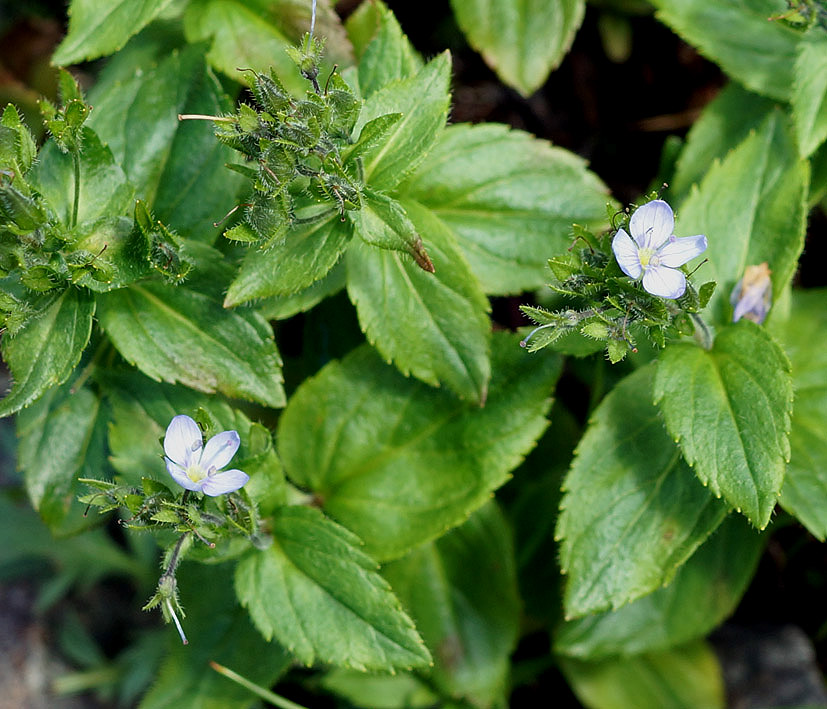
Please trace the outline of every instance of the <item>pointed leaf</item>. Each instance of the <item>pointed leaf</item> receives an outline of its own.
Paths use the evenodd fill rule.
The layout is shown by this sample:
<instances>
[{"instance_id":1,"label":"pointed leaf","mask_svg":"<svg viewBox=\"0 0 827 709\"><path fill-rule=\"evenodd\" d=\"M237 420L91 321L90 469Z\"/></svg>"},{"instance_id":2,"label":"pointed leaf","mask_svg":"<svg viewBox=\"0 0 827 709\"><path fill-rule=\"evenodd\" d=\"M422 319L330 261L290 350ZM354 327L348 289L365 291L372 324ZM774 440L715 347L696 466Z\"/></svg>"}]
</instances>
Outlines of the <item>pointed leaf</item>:
<instances>
[{"instance_id":1,"label":"pointed leaf","mask_svg":"<svg viewBox=\"0 0 827 709\"><path fill-rule=\"evenodd\" d=\"M401 113L403 117L388 133L384 142L364 155L364 173L369 186L379 190L391 190L422 161L444 127L450 102L450 76L451 68L450 55L446 52L433 59L414 75L391 83L373 94L364 104L355 130L356 134L370 121L385 114Z\"/></svg>"},{"instance_id":2,"label":"pointed leaf","mask_svg":"<svg viewBox=\"0 0 827 709\"><path fill-rule=\"evenodd\" d=\"M714 280L718 284L706 311L717 325L732 322L732 308L729 302L731 292L747 266L767 262L771 273L772 293L780 294L791 280L802 249L806 223L809 170L806 161L800 161L787 129L783 114L776 111L770 115L758 130L750 135L720 163L713 165L700 185L676 211L679 234L706 234L709 246L703 256L709 260L700 269L696 277L705 281Z\"/></svg>"},{"instance_id":3,"label":"pointed leaf","mask_svg":"<svg viewBox=\"0 0 827 709\"><path fill-rule=\"evenodd\" d=\"M776 342L759 326L747 319L719 331L712 349L708 351L687 343L674 343L662 355L655 380L655 401L660 405L668 431L679 442L685 457L703 483L743 514L760 530L767 525L780 492L790 451L788 438L793 399L793 391L789 360Z\"/></svg>"},{"instance_id":4,"label":"pointed leaf","mask_svg":"<svg viewBox=\"0 0 827 709\"><path fill-rule=\"evenodd\" d=\"M525 0L521 2L510 0L451 0L455 18L471 44L505 83L515 88L525 96L529 96L543 84L551 70L558 66L567 52L584 17L585 0Z\"/></svg>"},{"instance_id":5,"label":"pointed leaf","mask_svg":"<svg viewBox=\"0 0 827 709\"><path fill-rule=\"evenodd\" d=\"M52 63L59 66L75 64L102 56L114 53L125 45L129 38L136 34L169 6L173 0L147 0L137 3L130 0L72 0L69 11L69 32L58 47L52 58Z\"/></svg>"},{"instance_id":6,"label":"pointed leaf","mask_svg":"<svg viewBox=\"0 0 827 709\"><path fill-rule=\"evenodd\" d=\"M232 106L212 73L205 66L202 46L191 47L172 53L150 68L140 67L125 79L113 70L111 76L105 72L90 94L90 100L95 106L88 123L108 146L143 200L147 202L158 219L173 226L180 235L212 241L219 230L212 225L234 206L240 178L223 166L232 160L235 152L215 139L210 122L178 119L179 114L221 115L232 110Z\"/></svg>"},{"instance_id":7,"label":"pointed leaf","mask_svg":"<svg viewBox=\"0 0 827 709\"><path fill-rule=\"evenodd\" d=\"M381 560L391 559L461 523L473 511L483 504L531 448L546 426L547 397L559 373L560 359L541 355L530 358L517 346L515 336L500 335L494 338L492 382L485 408L463 402L451 395L403 377L393 368L384 365L372 349L363 345L340 362L332 362L298 388L279 422L278 449L290 479L317 495L326 511L365 540L369 552Z\"/></svg>"},{"instance_id":8,"label":"pointed leaf","mask_svg":"<svg viewBox=\"0 0 827 709\"><path fill-rule=\"evenodd\" d=\"M588 616L564 623L558 631L554 649L563 655L595 660L618 655L626 656L661 650L704 637L733 612L752 578L767 540L767 534L760 534L739 515L730 515L714 533L679 570L669 585L616 610Z\"/></svg>"},{"instance_id":9,"label":"pointed leaf","mask_svg":"<svg viewBox=\"0 0 827 709\"><path fill-rule=\"evenodd\" d=\"M363 97L368 98L374 93L394 81L414 75L421 69L423 62L410 43L392 12L383 4L376 4L376 10L379 26L360 59L358 66L359 89Z\"/></svg>"},{"instance_id":10,"label":"pointed leaf","mask_svg":"<svg viewBox=\"0 0 827 709\"><path fill-rule=\"evenodd\" d=\"M693 124L687 136L686 143L677 161L675 173L669 185L669 193L675 203L680 203L689 195L690 189L694 184L700 183L713 163L723 160L731 150L745 140L751 132L759 129L776 106L775 102L745 89L735 82L731 82L723 88L715 98L705 108L699 119Z\"/></svg>"},{"instance_id":11,"label":"pointed leaf","mask_svg":"<svg viewBox=\"0 0 827 709\"><path fill-rule=\"evenodd\" d=\"M465 523L437 540L386 566L382 572L413 617L436 661L429 674L429 681L440 693L482 707L505 706L508 684L509 658L518 637L520 608L516 582L513 541L505 520L495 503L490 502L472 515Z\"/></svg>"},{"instance_id":12,"label":"pointed leaf","mask_svg":"<svg viewBox=\"0 0 827 709\"><path fill-rule=\"evenodd\" d=\"M346 280L346 272L344 261L340 261L326 276L306 289L290 296L276 296L265 299L256 304L256 311L267 320L281 320L286 319L298 313L308 311L326 298L334 295L345 288Z\"/></svg>"},{"instance_id":13,"label":"pointed leaf","mask_svg":"<svg viewBox=\"0 0 827 709\"><path fill-rule=\"evenodd\" d=\"M771 17L782 13L785 6L772 0L652 0L652 4L658 9L657 18L698 49L702 55L715 62L730 76L757 93L783 101L788 100L793 82L793 69L800 33L783 22L769 21Z\"/></svg>"},{"instance_id":14,"label":"pointed leaf","mask_svg":"<svg viewBox=\"0 0 827 709\"><path fill-rule=\"evenodd\" d=\"M351 237L349 225L342 223L336 214L332 214L327 218L297 227L289 231L283 242L275 244L263 251L254 249L248 251L236 277L230 286L225 301L225 307L231 307L255 298L274 296L289 296L305 289L325 277L336 264L348 245Z\"/></svg>"},{"instance_id":15,"label":"pointed leaf","mask_svg":"<svg viewBox=\"0 0 827 709\"><path fill-rule=\"evenodd\" d=\"M91 335L92 319L95 312L95 301L86 289L68 288L39 314L31 318L14 337L4 336L2 340L2 354L15 382L11 391L0 403L0 416L6 416L17 411L35 401L50 388L66 381L78 363Z\"/></svg>"},{"instance_id":16,"label":"pointed leaf","mask_svg":"<svg viewBox=\"0 0 827 709\"><path fill-rule=\"evenodd\" d=\"M236 573L236 588L241 603L247 607L254 622L266 639L275 637L302 662L308 665L318 661L356 668L388 671L429 664L430 656L418 635L410 618L404 613L386 581L378 573L376 563L360 549L360 539L325 517L313 507L287 506L277 511L271 523L273 545L265 550L252 552L239 563Z\"/></svg>"},{"instance_id":17,"label":"pointed leaf","mask_svg":"<svg viewBox=\"0 0 827 709\"><path fill-rule=\"evenodd\" d=\"M623 379L599 405L580 444L565 483L556 535L561 540L560 565L567 577L563 603L568 618L617 607L648 594L672 579L676 571L723 521L727 509L700 484L664 430L657 408L650 402L655 366L649 364Z\"/></svg>"},{"instance_id":18,"label":"pointed leaf","mask_svg":"<svg viewBox=\"0 0 827 709\"><path fill-rule=\"evenodd\" d=\"M258 315L249 311L228 311L210 297L183 287L156 283L143 283L101 296L99 303L100 323L122 355L153 379L182 384L203 392L219 391L230 397L241 397L275 407L283 406L285 400L282 386L281 363L270 328Z\"/></svg>"},{"instance_id":19,"label":"pointed leaf","mask_svg":"<svg viewBox=\"0 0 827 709\"><path fill-rule=\"evenodd\" d=\"M485 400L490 370L488 355L490 324L487 315L488 303L454 242L452 234L430 211L414 203L406 203L404 207L424 242L433 264L434 273L425 272L406 254L370 246L361 240L354 241L347 254L347 292L356 306L360 323L370 342L405 374L410 374L434 386L444 383L462 397L481 402Z\"/></svg>"},{"instance_id":20,"label":"pointed leaf","mask_svg":"<svg viewBox=\"0 0 827 709\"><path fill-rule=\"evenodd\" d=\"M827 34L820 28L812 28L800 43L798 55L795 65L795 82L793 86L791 99L801 158L809 157L827 137Z\"/></svg>"},{"instance_id":21,"label":"pointed leaf","mask_svg":"<svg viewBox=\"0 0 827 709\"><path fill-rule=\"evenodd\" d=\"M781 506L800 520L813 535L823 541L827 538L827 430L823 424L827 419L827 350L822 346L827 333L827 291L822 289L793 292L793 303L789 319L776 328L776 332L791 360L795 396L790 435L791 454L780 501Z\"/></svg>"},{"instance_id":22,"label":"pointed leaf","mask_svg":"<svg viewBox=\"0 0 827 709\"><path fill-rule=\"evenodd\" d=\"M571 246L571 223L593 228L605 227L608 190L579 157L522 132L495 124L474 126L461 124L449 127L417 170L401 188L402 192L432 209L453 232L473 271L480 280L486 293L509 294L541 287L548 281L548 258Z\"/></svg>"}]
</instances>

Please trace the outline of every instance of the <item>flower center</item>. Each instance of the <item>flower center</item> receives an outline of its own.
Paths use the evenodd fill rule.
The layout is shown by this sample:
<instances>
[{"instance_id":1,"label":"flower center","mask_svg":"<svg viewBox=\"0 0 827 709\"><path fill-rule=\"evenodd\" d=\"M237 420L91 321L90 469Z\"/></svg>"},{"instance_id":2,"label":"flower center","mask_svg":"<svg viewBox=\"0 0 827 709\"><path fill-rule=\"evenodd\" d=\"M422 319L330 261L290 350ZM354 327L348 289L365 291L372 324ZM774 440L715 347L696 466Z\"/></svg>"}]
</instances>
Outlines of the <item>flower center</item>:
<instances>
[{"instance_id":1,"label":"flower center","mask_svg":"<svg viewBox=\"0 0 827 709\"><path fill-rule=\"evenodd\" d=\"M203 469L200 464L193 464L187 469L186 474L192 481L197 483L203 479L208 476L208 472Z\"/></svg>"},{"instance_id":2,"label":"flower center","mask_svg":"<svg viewBox=\"0 0 827 709\"><path fill-rule=\"evenodd\" d=\"M643 268L652 267L658 267L660 260L656 250L651 248L641 248L638 252L640 263Z\"/></svg>"}]
</instances>

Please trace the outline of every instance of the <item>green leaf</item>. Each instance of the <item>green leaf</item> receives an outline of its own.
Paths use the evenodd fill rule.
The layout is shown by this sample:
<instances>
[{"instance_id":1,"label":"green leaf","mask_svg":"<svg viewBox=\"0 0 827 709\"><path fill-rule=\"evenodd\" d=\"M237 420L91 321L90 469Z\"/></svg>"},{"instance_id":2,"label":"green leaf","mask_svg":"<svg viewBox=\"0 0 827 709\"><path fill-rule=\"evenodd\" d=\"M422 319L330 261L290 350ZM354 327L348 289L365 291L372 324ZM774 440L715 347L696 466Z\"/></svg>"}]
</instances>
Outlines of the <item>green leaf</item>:
<instances>
[{"instance_id":1,"label":"green leaf","mask_svg":"<svg viewBox=\"0 0 827 709\"><path fill-rule=\"evenodd\" d=\"M771 100L744 89L737 83L731 82L706 106L700 118L694 123L687 136L686 143L678 159L675 173L669 184L669 193L676 204L682 201L689 195L691 187L701 181L713 163L725 159L728 153L762 125L777 104Z\"/></svg>"},{"instance_id":2,"label":"green leaf","mask_svg":"<svg viewBox=\"0 0 827 709\"><path fill-rule=\"evenodd\" d=\"M20 114L14 105L10 103L4 108L0 123L0 165L4 168L11 167L16 174L22 174L28 171L37 156L37 148L32 134L21 118Z\"/></svg>"},{"instance_id":3,"label":"green leaf","mask_svg":"<svg viewBox=\"0 0 827 709\"><path fill-rule=\"evenodd\" d=\"M440 693L479 707L505 706L508 686L509 657L515 646L519 628L520 606L516 582L513 541L505 520L494 502L490 502L472 515L467 522L437 540L386 566L382 572L413 617L416 625L435 658L435 664L429 674L430 682Z\"/></svg>"},{"instance_id":4,"label":"green leaf","mask_svg":"<svg viewBox=\"0 0 827 709\"><path fill-rule=\"evenodd\" d=\"M625 658L609 658L594 663L570 659L561 660L561 668L575 693L585 706L603 709L695 709L725 709L725 690L720 666L712 648L702 640L671 649Z\"/></svg>"},{"instance_id":5,"label":"green leaf","mask_svg":"<svg viewBox=\"0 0 827 709\"><path fill-rule=\"evenodd\" d=\"M791 360L795 397L790 434L791 453L780 501L781 506L800 520L814 536L823 541L827 538L827 432L823 423L827 420L827 351L822 345L827 334L827 311L825 307L827 292L823 289L793 291L793 303L789 319L777 327L777 334Z\"/></svg>"},{"instance_id":6,"label":"green leaf","mask_svg":"<svg viewBox=\"0 0 827 709\"><path fill-rule=\"evenodd\" d=\"M96 84L89 97L96 107L88 122L109 147L142 198L149 203L157 218L172 225L181 235L204 240L213 240L218 230L212 225L234 206L240 178L223 166L233 160L234 151L216 140L210 122L177 119L179 114L221 115L231 111L232 107L214 76L205 66L202 47L196 46L173 52L156 65L148 69L142 66L125 79L117 74Z\"/></svg>"},{"instance_id":7,"label":"green leaf","mask_svg":"<svg viewBox=\"0 0 827 709\"><path fill-rule=\"evenodd\" d=\"M136 34L169 6L173 0L148 0L138 3L127 0L72 0L69 10L69 32L55 51L51 61L56 65L71 65L113 53L122 48L131 37Z\"/></svg>"},{"instance_id":8,"label":"green leaf","mask_svg":"<svg viewBox=\"0 0 827 709\"><path fill-rule=\"evenodd\" d=\"M87 290L69 287L42 311L30 319L23 328L12 337L4 336L2 340L2 355L15 381L12 390L0 403L0 416L7 416L32 403L52 387L64 383L78 363L91 335L92 319L95 312L95 302Z\"/></svg>"},{"instance_id":9,"label":"green leaf","mask_svg":"<svg viewBox=\"0 0 827 709\"><path fill-rule=\"evenodd\" d=\"M767 525L780 492L790 451L788 437L793 398L793 389L789 361L780 347L761 327L746 319L720 331L711 350L707 351L689 343L674 343L662 354L655 381L655 401L660 405L668 431L679 442L686 460L693 466L698 477L717 496L721 496L761 530Z\"/></svg>"},{"instance_id":10,"label":"green leaf","mask_svg":"<svg viewBox=\"0 0 827 709\"><path fill-rule=\"evenodd\" d=\"M342 223L335 213L326 218L298 226L289 231L283 242L274 244L264 251L252 249L247 253L236 277L230 286L224 302L225 307L231 307L255 298L274 296L288 296L298 293L325 277L338 261L349 244L351 233L348 225Z\"/></svg>"},{"instance_id":11,"label":"green leaf","mask_svg":"<svg viewBox=\"0 0 827 709\"><path fill-rule=\"evenodd\" d=\"M78 214L78 224L104 217L114 217L128 214L132 212L134 190L120 166L115 161L111 151L89 127L83 127L83 146L80 156L80 192ZM61 152L53 141L48 141L40 152L38 159L29 175L34 185L52 208L61 222L68 225L73 206L74 172L72 155Z\"/></svg>"},{"instance_id":12,"label":"green leaf","mask_svg":"<svg viewBox=\"0 0 827 709\"><path fill-rule=\"evenodd\" d=\"M415 74L422 68L423 62L410 43L392 12L383 4L376 4L379 26L361 57L358 66L358 74L360 93L366 98L394 81L407 78Z\"/></svg>"},{"instance_id":13,"label":"green leaf","mask_svg":"<svg viewBox=\"0 0 827 709\"><path fill-rule=\"evenodd\" d=\"M548 258L570 247L572 222L596 229L605 227L608 190L579 157L523 132L492 124L474 126L462 124L448 127L417 171L399 190L433 210L453 232L472 269L487 294L510 294L538 288L548 282Z\"/></svg>"},{"instance_id":14,"label":"green leaf","mask_svg":"<svg viewBox=\"0 0 827 709\"><path fill-rule=\"evenodd\" d=\"M650 402L656 366L649 364L623 379L603 400L595 412L564 483L564 493L556 535L561 542L560 565L567 578L563 603L568 619L609 608L617 608L651 592L673 579L677 570L722 522L727 510L698 481L663 428L658 409Z\"/></svg>"},{"instance_id":15,"label":"green leaf","mask_svg":"<svg viewBox=\"0 0 827 709\"><path fill-rule=\"evenodd\" d=\"M31 406L20 412L17 419L18 453L18 466L24 473L26 490L33 507L38 511L44 521L54 530L62 525L77 495L76 478L102 475L106 467L104 422L100 419L100 399L84 387L73 393L67 386L53 388ZM70 521L77 527L77 520Z\"/></svg>"},{"instance_id":16,"label":"green leaf","mask_svg":"<svg viewBox=\"0 0 827 709\"><path fill-rule=\"evenodd\" d=\"M218 391L230 397L240 397L275 407L284 406L285 398L282 386L281 361L269 325L252 311L228 311L209 296L178 286L147 282L102 295L99 300L99 322L122 355L151 378L172 383L179 382L196 390L210 393Z\"/></svg>"},{"instance_id":17,"label":"green leaf","mask_svg":"<svg viewBox=\"0 0 827 709\"><path fill-rule=\"evenodd\" d=\"M431 658L409 618L404 612L389 586L378 573L376 563L360 549L361 540L311 507L288 506L277 511L271 523L274 544L267 550L252 552L239 563L236 574L236 589L240 600L265 638L275 637L305 665L318 661L365 670L391 670L427 665Z\"/></svg>"},{"instance_id":18,"label":"green leaf","mask_svg":"<svg viewBox=\"0 0 827 709\"><path fill-rule=\"evenodd\" d=\"M800 33L782 22L768 21L770 17L784 12L786 5L774 0L652 0L652 4L658 9L656 16L705 56L719 65L725 73L757 93L783 101L788 100L793 82L793 70Z\"/></svg>"},{"instance_id":19,"label":"green leaf","mask_svg":"<svg viewBox=\"0 0 827 709\"><path fill-rule=\"evenodd\" d=\"M303 93L309 86L285 51L293 44L274 22L268 4L259 0L246 1L234 0L190 0L184 15L184 29L187 41L192 44L211 39L211 48L207 57L212 66L236 81L247 82L251 79L250 72L240 73L239 68L267 73L272 66L287 89L297 94Z\"/></svg>"},{"instance_id":20,"label":"green leaf","mask_svg":"<svg viewBox=\"0 0 827 709\"><path fill-rule=\"evenodd\" d=\"M398 673L394 675L382 674L366 674L361 672L336 668L326 673L320 680L324 689L346 699L355 707L371 707L371 709L429 709L438 705L439 697L412 673ZM374 3L363 3L360 7L368 7Z\"/></svg>"},{"instance_id":21,"label":"green leaf","mask_svg":"<svg viewBox=\"0 0 827 709\"><path fill-rule=\"evenodd\" d=\"M390 113L401 113L403 117L388 133L384 142L364 155L364 173L369 186L381 190L391 190L422 161L445 125L450 101L450 83L451 67L450 56L446 51L432 60L413 76L392 83L377 91L365 102L354 132L358 134L362 127L375 118Z\"/></svg>"},{"instance_id":22,"label":"green leaf","mask_svg":"<svg viewBox=\"0 0 827 709\"><path fill-rule=\"evenodd\" d=\"M371 347L358 348L340 362L332 362L298 388L279 421L278 449L290 480L318 495L326 512L363 538L370 553L381 560L390 560L454 527L487 501L492 491L502 484L545 429L549 394L560 371L560 359L555 356L529 356L516 345L516 337L503 335L494 337L491 386L485 408L460 401L450 394L402 377L395 369L384 365Z\"/></svg>"},{"instance_id":23,"label":"green leaf","mask_svg":"<svg viewBox=\"0 0 827 709\"><path fill-rule=\"evenodd\" d=\"M267 320L281 320L286 319L298 313L308 311L326 298L337 293L345 288L346 280L346 272L344 261L340 261L325 277L304 290L291 296L275 296L256 303L256 311Z\"/></svg>"},{"instance_id":24,"label":"green leaf","mask_svg":"<svg viewBox=\"0 0 827 709\"><path fill-rule=\"evenodd\" d=\"M189 646L183 646L172 626L168 626L168 651L153 686L140 702L139 709L248 709L253 702L249 691L212 670L209 665L210 660L230 668L254 682L269 687L288 667L291 658L282 648L272 643L266 643L252 625L246 613L240 608L233 592L231 565L215 565L185 564L178 571L180 598L187 615L182 621L190 641Z\"/></svg>"},{"instance_id":25,"label":"green leaf","mask_svg":"<svg viewBox=\"0 0 827 709\"><path fill-rule=\"evenodd\" d=\"M795 66L795 82L792 88L791 100L799 147L799 152L802 158L809 157L827 137L827 34L820 28L812 28L801 41Z\"/></svg>"},{"instance_id":26,"label":"green leaf","mask_svg":"<svg viewBox=\"0 0 827 709\"><path fill-rule=\"evenodd\" d=\"M569 48L585 14L585 0L525 0L521 2L510 0L452 0L451 4L458 24L467 37L469 42L483 57L488 65L495 70L502 81L515 88L525 96L529 96L543 84L551 70L558 66Z\"/></svg>"},{"instance_id":27,"label":"green leaf","mask_svg":"<svg viewBox=\"0 0 827 709\"><path fill-rule=\"evenodd\" d=\"M554 651L567 656L595 660L618 655L627 656L667 649L705 636L733 612L752 578L767 540L767 535L758 534L741 516L731 514L713 534L678 571L669 585L616 610L588 616L564 623L557 632Z\"/></svg>"},{"instance_id":28,"label":"green leaf","mask_svg":"<svg viewBox=\"0 0 827 709\"><path fill-rule=\"evenodd\" d=\"M747 266L767 262L770 268L773 294L781 294L792 278L802 249L806 223L809 171L807 163L799 159L786 127L783 114L776 111L721 162L712 166L698 189L693 191L677 211L677 233L681 235L706 234L709 246L703 256L709 260L698 271L697 278L718 283L706 311L715 324L722 325L731 321L733 311L728 298Z\"/></svg>"},{"instance_id":29,"label":"green leaf","mask_svg":"<svg viewBox=\"0 0 827 709\"><path fill-rule=\"evenodd\" d=\"M418 232L423 236L435 270L433 274L424 271L405 254L368 245L361 240L354 241L346 256L348 294L357 308L360 324L368 339L387 360L391 360L405 375L410 374L434 386L443 383L462 397L479 402L485 401L490 371L488 356L490 325L487 315L488 303L455 243L452 234L430 211L414 203L405 203L404 207Z\"/></svg>"}]
</instances>

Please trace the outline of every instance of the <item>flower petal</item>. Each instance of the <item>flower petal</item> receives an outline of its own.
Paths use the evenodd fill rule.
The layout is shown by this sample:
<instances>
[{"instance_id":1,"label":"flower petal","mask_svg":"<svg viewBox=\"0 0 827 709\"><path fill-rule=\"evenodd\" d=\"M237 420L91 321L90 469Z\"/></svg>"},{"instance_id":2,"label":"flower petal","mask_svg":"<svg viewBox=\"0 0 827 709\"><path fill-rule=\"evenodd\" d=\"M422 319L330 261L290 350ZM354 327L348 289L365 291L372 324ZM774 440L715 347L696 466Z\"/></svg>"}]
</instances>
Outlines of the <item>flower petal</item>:
<instances>
[{"instance_id":1,"label":"flower petal","mask_svg":"<svg viewBox=\"0 0 827 709\"><path fill-rule=\"evenodd\" d=\"M249 476L242 471L235 469L225 471L216 473L204 479L202 489L203 493L209 496L216 496L234 491L239 489L249 481Z\"/></svg>"},{"instance_id":2,"label":"flower petal","mask_svg":"<svg viewBox=\"0 0 827 709\"><path fill-rule=\"evenodd\" d=\"M167 457L185 469L189 467L195 452L200 449L203 441L201 431L196 422L187 415L177 415L172 420L167 429L164 441L164 450Z\"/></svg>"},{"instance_id":3,"label":"flower petal","mask_svg":"<svg viewBox=\"0 0 827 709\"><path fill-rule=\"evenodd\" d=\"M634 279L639 278L642 272L638 247L626 231L621 228L617 232L612 242L612 249L618 264L625 274Z\"/></svg>"},{"instance_id":4,"label":"flower petal","mask_svg":"<svg viewBox=\"0 0 827 709\"><path fill-rule=\"evenodd\" d=\"M673 268L679 267L704 252L707 247L707 241L706 236L701 235L678 238L669 241L660 248L658 252L658 256L662 265Z\"/></svg>"},{"instance_id":5,"label":"flower petal","mask_svg":"<svg viewBox=\"0 0 827 709\"><path fill-rule=\"evenodd\" d=\"M198 491L202 489L203 485L203 481L195 482L189 478L184 468L181 467L168 458L165 458L166 466L168 472L175 482L182 487L189 490Z\"/></svg>"},{"instance_id":6,"label":"flower petal","mask_svg":"<svg viewBox=\"0 0 827 709\"><path fill-rule=\"evenodd\" d=\"M662 266L652 267L647 269L643 277L643 286L646 291L653 295L671 299L675 299L681 296L684 292L686 288L686 279L683 273L679 270Z\"/></svg>"},{"instance_id":7,"label":"flower petal","mask_svg":"<svg viewBox=\"0 0 827 709\"><path fill-rule=\"evenodd\" d=\"M662 244L673 234L674 226L674 216L671 208L664 200L653 200L639 207L632 215L630 222L630 229L632 236L641 248L651 248L656 249Z\"/></svg>"},{"instance_id":8,"label":"flower petal","mask_svg":"<svg viewBox=\"0 0 827 709\"><path fill-rule=\"evenodd\" d=\"M210 470L219 470L228 464L235 454L239 447L240 443L240 439L239 434L235 431L224 431L211 438L204 447L200 462L202 468L209 473Z\"/></svg>"}]
</instances>

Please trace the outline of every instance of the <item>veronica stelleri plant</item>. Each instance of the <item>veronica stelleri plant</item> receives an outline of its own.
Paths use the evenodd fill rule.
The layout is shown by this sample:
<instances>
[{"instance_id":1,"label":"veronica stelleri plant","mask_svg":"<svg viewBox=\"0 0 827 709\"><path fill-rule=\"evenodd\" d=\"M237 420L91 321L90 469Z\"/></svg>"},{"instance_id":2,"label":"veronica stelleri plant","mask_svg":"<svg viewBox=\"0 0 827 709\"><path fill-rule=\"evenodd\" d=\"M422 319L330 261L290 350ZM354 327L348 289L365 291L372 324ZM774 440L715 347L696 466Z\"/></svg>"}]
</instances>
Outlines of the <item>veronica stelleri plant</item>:
<instances>
[{"instance_id":1,"label":"veronica stelleri plant","mask_svg":"<svg viewBox=\"0 0 827 709\"><path fill-rule=\"evenodd\" d=\"M715 287L714 282L705 283L698 291L689 281L683 268L688 261L703 253L707 246L706 235L678 238L673 234L674 216L669 204L659 199L651 199L628 214L624 212L608 248L607 233L598 237L578 225L573 226L574 242L566 255L550 259L549 264L555 280L549 288L573 303L571 307L555 311L529 306L521 306L522 312L539 324L520 344L532 351L551 345L565 336L580 336L604 342L609 359L614 363L623 359L629 351L636 351L636 339L642 332L657 347L665 346L667 339L694 333L709 347L709 334L697 314L706 305Z\"/></svg>"}]
</instances>

